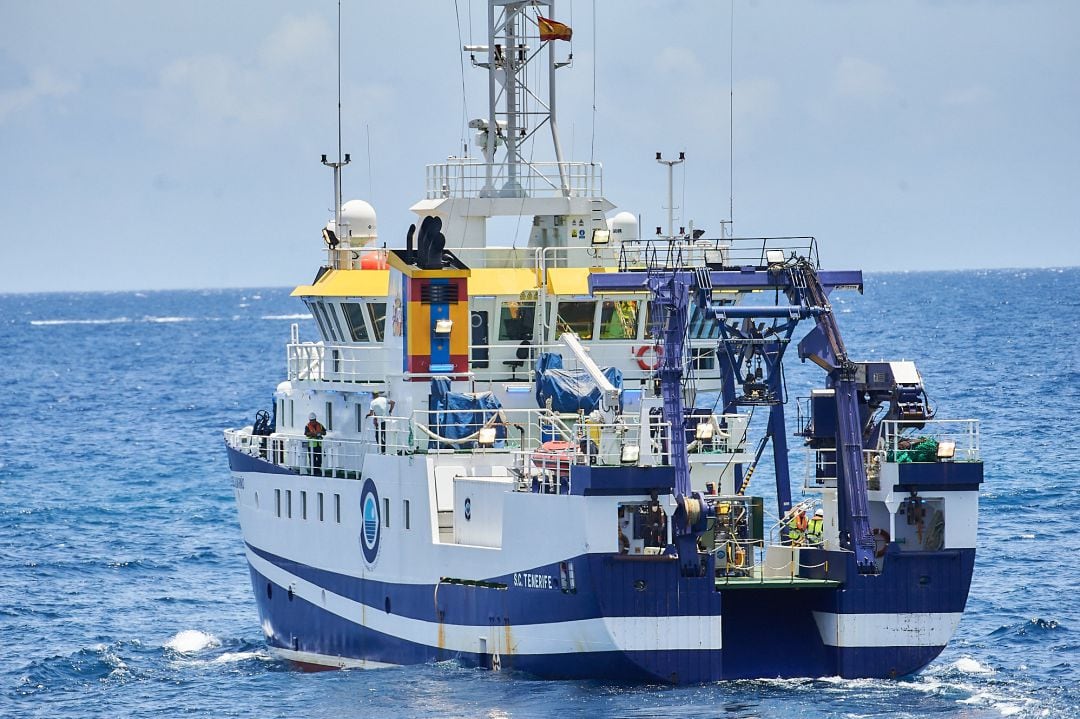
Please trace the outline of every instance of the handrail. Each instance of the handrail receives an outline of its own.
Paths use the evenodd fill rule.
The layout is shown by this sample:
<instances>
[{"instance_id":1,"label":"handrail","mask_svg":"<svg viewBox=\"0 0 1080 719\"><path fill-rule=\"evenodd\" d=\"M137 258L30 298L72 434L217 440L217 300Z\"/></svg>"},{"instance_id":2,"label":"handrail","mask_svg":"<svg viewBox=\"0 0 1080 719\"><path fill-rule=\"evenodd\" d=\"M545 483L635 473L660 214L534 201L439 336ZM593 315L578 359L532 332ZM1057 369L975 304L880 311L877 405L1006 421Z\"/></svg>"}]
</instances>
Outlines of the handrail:
<instances>
[{"instance_id":1,"label":"handrail","mask_svg":"<svg viewBox=\"0 0 1080 719\"><path fill-rule=\"evenodd\" d=\"M488 184L488 164L481 160L472 158L450 158L446 162L429 164L425 170L425 199L499 197L600 197L603 193L603 179L602 164L593 162L514 162L514 190L505 193L499 187L510 178L510 163L492 163L492 181L496 184L495 188Z\"/></svg>"},{"instance_id":2,"label":"handrail","mask_svg":"<svg viewBox=\"0 0 1080 719\"><path fill-rule=\"evenodd\" d=\"M649 421L645 426L636 415L619 416L612 422L588 422L581 414L558 414L545 409L509 409L503 408L454 411L415 410L411 415L365 419L360 436L341 437L332 432L314 441L298 434L274 433L268 436L252 435L250 428L225 431L225 440L231 448L298 471L345 476L358 475L368 453L399 454L459 452L478 453L536 452L544 450L546 443L556 439L572 447L573 463L662 465L668 463L666 453L671 428L665 423ZM631 462L623 450L628 444L639 448ZM460 422L461 416L474 414L474 422Z\"/></svg>"}]
</instances>

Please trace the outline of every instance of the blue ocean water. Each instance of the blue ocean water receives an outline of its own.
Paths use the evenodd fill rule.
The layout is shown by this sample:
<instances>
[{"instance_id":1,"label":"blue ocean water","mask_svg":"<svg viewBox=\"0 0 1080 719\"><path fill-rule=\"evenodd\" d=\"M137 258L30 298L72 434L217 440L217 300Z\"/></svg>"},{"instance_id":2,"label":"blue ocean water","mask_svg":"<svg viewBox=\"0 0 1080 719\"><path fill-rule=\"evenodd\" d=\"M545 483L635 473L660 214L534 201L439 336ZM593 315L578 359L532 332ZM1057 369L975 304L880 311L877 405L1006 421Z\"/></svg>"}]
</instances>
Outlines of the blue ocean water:
<instances>
[{"instance_id":1,"label":"blue ocean water","mask_svg":"<svg viewBox=\"0 0 1080 719\"><path fill-rule=\"evenodd\" d=\"M0 295L0 393L5 421L0 443L0 717L183 716L652 717L1060 717L1080 715L1080 582L1073 432L1080 411L1080 269L868 274L865 295L837 294L834 300L849 349L856 358L916 358L941 417L980 417L986 471L976 572L967 611L957 636L939 659L917 677L894 681L797 680L745 681L679 688L583 682L550 682L444 664L363 672L299 673L271 659L265 651L246 569L220 430L249 423L283 375L284 347L292 321L310 339L315 327L284 289L127 293ZM822 380L817 368L789 361L788 384L791 395L803 395ZM771 480L764 472L754 482L765 491Z\"/></svg>"}]
</instances>

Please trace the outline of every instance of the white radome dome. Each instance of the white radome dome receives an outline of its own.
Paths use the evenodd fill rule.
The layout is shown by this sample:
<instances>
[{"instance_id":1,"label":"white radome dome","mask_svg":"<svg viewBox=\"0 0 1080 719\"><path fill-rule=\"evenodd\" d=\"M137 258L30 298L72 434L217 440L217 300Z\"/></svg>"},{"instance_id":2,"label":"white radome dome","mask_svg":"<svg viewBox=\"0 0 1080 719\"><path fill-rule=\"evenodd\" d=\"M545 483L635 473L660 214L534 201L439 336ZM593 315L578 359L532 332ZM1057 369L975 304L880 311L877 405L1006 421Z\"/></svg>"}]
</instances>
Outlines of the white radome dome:
<instances>
[{"instance_id":1,"label":"white radome dome","mask_svg":"<svg viewBox=\"0 0 1080 719\"><path fill-rule=\"evenodd\" d=\"M626 211L621 211L606 221L613 238L622 242L631 241L635 241L639 239L639 231L637 218L633 213Z\"/></svg>"},{"instance_id":2,"label":"white radome dome","mask_svg":"<svg viewBox=\"0 0 1080 719\"><path fill-rule=\"evenodd\" d=\"M341 209L341 221L346 229L344 235L358 238L377 238L377 223L375 210L368 202L354 198L344 203Z\"/></svg>"}]
</instances>

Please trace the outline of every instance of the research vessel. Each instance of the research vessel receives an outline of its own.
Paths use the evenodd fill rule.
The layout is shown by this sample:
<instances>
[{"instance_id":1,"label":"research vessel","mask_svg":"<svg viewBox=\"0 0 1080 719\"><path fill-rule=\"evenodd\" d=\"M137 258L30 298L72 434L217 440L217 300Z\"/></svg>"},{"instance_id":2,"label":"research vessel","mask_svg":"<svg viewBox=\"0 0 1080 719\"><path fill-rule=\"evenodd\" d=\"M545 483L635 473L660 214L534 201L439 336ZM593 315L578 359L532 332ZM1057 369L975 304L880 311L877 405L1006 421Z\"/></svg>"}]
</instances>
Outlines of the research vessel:
<instances>
[{"instance_id":1,"label":"research vessel","mask_svg":"<svg viewBox=\"0 0 1080 719\"><path fill-rule=\"evenodd\" d=\"M601 165L564 160L558 140L555 87L570 32L549 1L489 0L487 44L465 47L474 66L488 73L488 114L471 122L478 152L427 166L425 194L387 240L366 201L340 202L340 160L335 170L335 216L322 231L327 262L293 293L312 313L319 337L302 339L295 324L286 347L286 374L252 424L224 435L253 593L267 643L276 656L307 668L381 667L448 660L486 669L520 671L542 677L681 683L769 677L892 677L916 673L941 652L962 618L974 565L981 465L978 421L935 417L913 361L855 359L842 338L832 293L864 290L860 270L822 269L814 237L744 238L680 229L642 238L636 217L605 200ZM821 367L822 387L789 404L782 365L789 356ZM527 247L487 235L488 219L520 215L532 220ZM790 442L803 445L806 470L793 497ZM539 163L523 147L549 135L553 160ZM771 461L776 487L757 487L753 475Z\"/></svg>"}]
</instances>

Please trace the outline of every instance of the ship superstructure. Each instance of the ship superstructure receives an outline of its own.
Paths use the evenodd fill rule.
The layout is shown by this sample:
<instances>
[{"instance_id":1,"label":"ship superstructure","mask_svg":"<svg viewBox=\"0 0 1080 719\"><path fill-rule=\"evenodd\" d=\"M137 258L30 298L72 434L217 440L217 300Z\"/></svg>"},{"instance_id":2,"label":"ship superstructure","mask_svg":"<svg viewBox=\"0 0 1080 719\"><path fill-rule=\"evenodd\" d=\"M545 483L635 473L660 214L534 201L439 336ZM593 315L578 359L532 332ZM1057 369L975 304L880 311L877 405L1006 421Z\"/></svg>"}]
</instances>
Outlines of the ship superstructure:
<instances>
[{"instance_id":1,"label":"ship superstructure","mask_svg":"<svg viewBox=\"0 0 1080 719\"><path fill-rule=\"evenodd\" d=\"M302 342L295 324L287 349L287 375L254 425L225 434L252 582L267 642L281 657L311 667L375 667L452 659L484 668L524 670L541 676L696 682L727 678L795 676L897 676L920 670L941 651L960 621L973 569L981 466L977 421L936 419L913 362L853 360L828 300L833 291L863 290L860 271L820 269L814 238L640 237L635 220L602 197L600 165L562 161L555 115L556 44L570 29L554 21L553 3L489 0L489 44L465 48L489 77L489 114L472 123L483 159L456 158L428 168L426 198L412 206L418 221L393 244L379 246L374 210L366 202L348 201L326 231L327 265L295 292L315 318L321 338ZM798 357L821 366L825 385L802 402L791 430L782 366L791 343ZM519 213L533 218L529 246L517 249L489 245L486 219ZM792 497L787 440L794 435L805 444L809 462L799 502ZM525 160L520 143L540 130L550 131L555 160L547 165ZM774 467L776 507L753 493L752 477L769 448ZM529 63L545 67L543 89L525 85ZM696 401L707 391L719 397L703 410Z\"/></svg>"}]
</instances>

